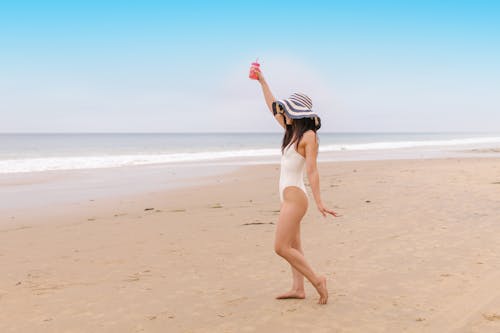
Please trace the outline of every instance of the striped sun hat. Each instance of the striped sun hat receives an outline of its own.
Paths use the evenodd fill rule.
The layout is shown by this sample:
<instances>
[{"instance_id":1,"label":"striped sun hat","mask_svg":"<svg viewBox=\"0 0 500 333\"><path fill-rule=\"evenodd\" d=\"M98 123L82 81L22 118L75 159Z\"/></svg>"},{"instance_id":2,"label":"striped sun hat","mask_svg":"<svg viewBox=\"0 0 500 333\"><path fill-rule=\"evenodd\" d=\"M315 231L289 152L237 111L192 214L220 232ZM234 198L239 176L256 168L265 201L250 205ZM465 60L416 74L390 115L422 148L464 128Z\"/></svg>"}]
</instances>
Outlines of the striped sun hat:
<instances>
[{"instance_id":1,"label":"striped sun hat","mask_svg":"<svg viewBox=\"0 0 500 333\"><path fill-rule=\"evenodd\" d=\"M313 118L318 117L318 114L312 110L312 102L311 98L306 95L302 93L294 93L287 99L278 100L272 103L276 103L281 107L277 110L280 114L284 111L289 118L296 119L304 118L308 117Z\"/></svg>"}]
</instances>

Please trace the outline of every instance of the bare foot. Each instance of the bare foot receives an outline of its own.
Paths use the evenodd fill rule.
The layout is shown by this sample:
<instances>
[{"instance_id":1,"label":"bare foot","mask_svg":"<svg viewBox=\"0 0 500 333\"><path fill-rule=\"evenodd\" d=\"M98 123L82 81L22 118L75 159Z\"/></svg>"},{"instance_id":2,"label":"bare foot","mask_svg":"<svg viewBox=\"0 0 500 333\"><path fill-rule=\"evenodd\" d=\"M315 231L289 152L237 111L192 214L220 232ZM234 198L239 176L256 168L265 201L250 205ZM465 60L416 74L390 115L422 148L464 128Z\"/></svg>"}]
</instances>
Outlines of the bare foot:
<instances>
[{"instance_id":1,"label":"bare foot","mask_svg":"<svg viewBox=\"0 0 500 333\"><path fill-rule=\"evenodd\" d=\"M320 296L319 301L318 299L318 304L326 304L328 299L328 292L326 284L326 278L325 276L321 276L319 279L319 281L315 286L315 287L318 292Z\"/></svg>"},{"instance_id":2,"label":"bare foot","mask_svg":"<svg viewBox=\"0 0 500 333\"><path fill-rule=\"evenodd\" d=\"M277 296L276 299L304 299L305 297L305 291L303 290L293 290L293 289L283 294Z\"/></svg>"}]
</instances>

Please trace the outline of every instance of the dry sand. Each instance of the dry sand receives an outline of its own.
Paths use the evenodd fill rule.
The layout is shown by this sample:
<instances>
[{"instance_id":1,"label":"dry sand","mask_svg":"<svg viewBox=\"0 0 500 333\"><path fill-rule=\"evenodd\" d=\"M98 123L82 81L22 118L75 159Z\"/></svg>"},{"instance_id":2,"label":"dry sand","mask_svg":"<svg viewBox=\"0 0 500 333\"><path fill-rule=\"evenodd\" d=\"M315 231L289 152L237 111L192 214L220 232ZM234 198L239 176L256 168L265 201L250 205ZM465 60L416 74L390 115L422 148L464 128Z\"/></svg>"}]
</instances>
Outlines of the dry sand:
<instances>
[{"instance_id":1,"label":"dry sand","mask_svg":"<svg viewBox=\"0 0 500 333\"><path fill-rule=\"evenodd\" d=\"M309 209L303 221L302 233L305 255L315 270L327 276L330 296L327 306L318 305L315 290L306 282L306 300L275 300L273 296L290 288L291 276L288 264L273 252L273 237L280 206L278 192L279 165L248 166L224 175L215 176L213 184L84 201L79 204L5 212L0 227L0 332L500 332L500 158L479 158L319 163L324 203L344 216L323 218L317 210L306 178L310 202Z\"/></svg>"}]
</instances>

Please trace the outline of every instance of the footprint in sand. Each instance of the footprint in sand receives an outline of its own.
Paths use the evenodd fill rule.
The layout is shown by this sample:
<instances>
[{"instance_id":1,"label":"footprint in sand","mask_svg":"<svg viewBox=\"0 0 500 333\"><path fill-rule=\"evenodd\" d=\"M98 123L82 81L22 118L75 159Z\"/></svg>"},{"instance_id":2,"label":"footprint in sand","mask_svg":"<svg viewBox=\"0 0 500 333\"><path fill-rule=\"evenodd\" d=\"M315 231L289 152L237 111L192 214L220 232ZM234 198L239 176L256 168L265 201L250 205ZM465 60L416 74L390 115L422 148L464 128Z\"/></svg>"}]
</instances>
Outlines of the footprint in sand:
<instances>
[{"instance_id":1,"label":"footprint in sand","mask_svg":"<svg viewBox=\"0 0 500 333\"><path fill-rule=\"evenodd\" d=\"M210 207L213 208L223 208L223 206L219 203L215 203L217 204L214 204Z\"/></svg>"},{"instance_id":2,"label":"footprint in sand","mask_svg":"<svg viewBox=\"0 0 500 333\"><path fill-rule=\"evenodd\" d=\"M138 281L143 277L147 277L151 276L151 271L149 270L143 270L145 271L135 273L128 276L129 277L123 280L129 282L134 282Z\"/></svg>"},{"instance_id":3,"label":"footprint in sand","mask_svg":"<svg viewBox=\"0 0 500 333\"><path fill-rule=\"evenodd\" d=\"M167 316L167 318L171 319L175 318L175 314L172 313L168 311L163 311L158 313L157 313L153 315L146 316L147 319L150 320L154 320L165 315Z\"/></svg>"},{"instance_id":4,"label":"footprint in sand","mask_svg":"<svg viewBox=\"0 0 500 333\"><path fill-rule=\"evenodd\" d=\"M236 298L228 301L225 303L232 305L236 305L241 303L247 300L249 298L245 297L239 297L241 298Z\"/></svg>"},{"instance_id":5,"label":"footprint in sand","mask_svg":"<svg viewBox=\"0 0 500 333\"><path fill-rule=\"evenodd\" d=\"M274 224L274 222L248 222L250 223L246 223L242 224L243 226L252 225L257 225L270 224Z\"/></svg>"},{"instance_id":6,"label":"footprint in sand","mask_svg":"<svg viewBox=\"0 0 500 333\"><path fill-rule=\"evenodd\" d=\"M491 321L499 321L500 319L500 314L494 313L488 313L490 314L483 313L482 315L486 320Z\"/></svg>"},{"instance_id":7,"label":"footprint in sand","mask_svg":"<svg viewBox=\"0 0 500 333\"><path fill-rule=\"evenodd\" d=\"M59 284L47 284L49 285L36 284L31 287L31 289L34 293L36 295L41 295L49 293L53 291L58 290L65 288L65 285Z\"/></svg>"}]
</instances>

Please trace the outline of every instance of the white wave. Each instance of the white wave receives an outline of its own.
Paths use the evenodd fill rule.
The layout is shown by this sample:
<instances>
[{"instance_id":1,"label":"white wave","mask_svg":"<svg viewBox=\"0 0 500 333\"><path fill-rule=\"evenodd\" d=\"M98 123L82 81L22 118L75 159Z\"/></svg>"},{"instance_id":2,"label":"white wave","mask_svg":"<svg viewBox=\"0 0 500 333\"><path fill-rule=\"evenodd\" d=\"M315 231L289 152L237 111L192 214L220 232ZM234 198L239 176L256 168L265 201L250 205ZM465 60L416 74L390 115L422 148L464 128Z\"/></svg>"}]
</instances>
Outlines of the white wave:
<instances>
[{"instance_id":1,"label":"white wave","mask_svg":"<svg viewBox=\"0 0 500 333\"><path fill-rule=\"evenodd\" d=\"M259 157L274 156L278 157L282 154L280 148L273 149L251 149L224 151L211 151L187 153L111 155L97 156L86 156L31 158L0 160L0 173L13 173L34 172L54 170L65 170L90 169L168 163L192 162L216 160L231 158ZM458 146L462 145L496 143L500 143L500 137L481 137L479 138L471 138L425 141L415 141L379 142L351 144L320 145L319 152L325 152L354 151L411 148L421 147Z\"/></svg>"},{"instance_id":2,"label":"white wave","mask_svg":"<svg viewBox=\"0 0 500 333\"><path fill-rule=\"evenodd\" d=\"M34 158L18 159L0 160L0 173L11 173L34 172L54 170L65 170L86 169L105 168L127 166L168 163L191 162L213 160L235 157L244 157L267 156L279 155L279 149L253 149L251 150L242 150L188 153L154 154L120 155L94 156L58 157L42 158Z\"/></svg>"},{"instance_id":3,"label":"white wave","mask_svg":"<svg viewBox=\"0 0 500 333\"><path fill-rule=\"evenodd\" d=\"M341 144L320 146L319 151L323 151L327 152L332 151L345 151L368 150L394 149L424 147L455 146L475 144L500 143L500 137L483 137L481 138L471 138L455 139L441 140L419 141L393 141L352 144Z\"/></svg>"}]
</instances>

